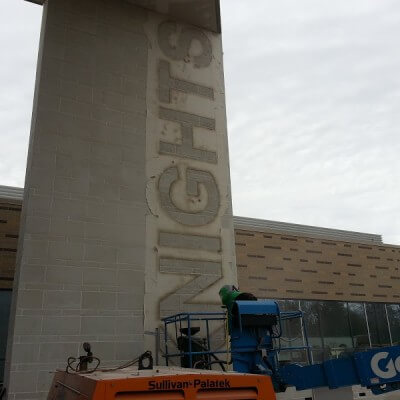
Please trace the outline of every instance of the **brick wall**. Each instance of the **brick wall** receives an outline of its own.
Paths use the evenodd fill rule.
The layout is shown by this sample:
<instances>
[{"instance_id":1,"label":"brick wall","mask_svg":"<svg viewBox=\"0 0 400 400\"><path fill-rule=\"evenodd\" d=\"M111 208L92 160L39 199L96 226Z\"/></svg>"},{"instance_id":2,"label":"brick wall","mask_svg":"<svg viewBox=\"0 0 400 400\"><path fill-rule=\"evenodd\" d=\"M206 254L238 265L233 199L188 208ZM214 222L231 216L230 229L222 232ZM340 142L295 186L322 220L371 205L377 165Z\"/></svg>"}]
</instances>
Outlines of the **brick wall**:
<instances>
[{"instance_id":1,"label":"brick wall","mask_svg":"<svg viewBox=\"0 0 400 400\"><path fill-rule=\"evenodd\" d=\"M241 290L252 292L262 298L340 300L347 301L400 302L400 246L377 245L311 238L299 236L235 229L238 278ZM21 206L19 202L0 201L0 289L12 288L12 280L14 273Z\"/></svg>"},{"instance_id":2,"label":"brick wall","mask_svg":"<svg viewBox=\"0 0 400 400\"><path fill-rule=\"evenodd\" d=\"M20 219L21 205L19 202L0 199L0 289L11 289L12 287L16 260L16 256Z\"/></svg>"},{"instance_id":3,"label":"brick wall","mask_svg":"<svg viewBox=\"0 0 400 400\"><path fill-rule=\"evenodd\" d=\"M260 297L266 298L339 300L348 301L399 302L400 296L400 246L365 244L285 235L273 233L236 230L235 232L238 279L241 290L251 292Z\"/></svg>"}]
</instances>

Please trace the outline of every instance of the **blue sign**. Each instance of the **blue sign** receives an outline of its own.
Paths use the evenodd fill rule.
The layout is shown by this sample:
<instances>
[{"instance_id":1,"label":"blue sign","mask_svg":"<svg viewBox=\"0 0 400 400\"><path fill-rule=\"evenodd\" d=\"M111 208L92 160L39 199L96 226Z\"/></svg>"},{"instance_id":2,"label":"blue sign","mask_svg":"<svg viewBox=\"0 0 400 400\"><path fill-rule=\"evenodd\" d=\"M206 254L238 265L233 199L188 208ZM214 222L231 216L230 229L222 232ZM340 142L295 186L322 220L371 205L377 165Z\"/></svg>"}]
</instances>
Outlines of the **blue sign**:
<instances>
[{"instance_id":1,"label":"blue sign","mask_svg":"<svg viewBox=\"0 0 400 400\"><path fill-rule=\"evenodd\" d=\"M366 352L355 353L354 358L359 375L361 383L364 386L382 385L385 384L400 381L400 346L392 346L394 347L389 347L371 350Z\"/></svg>"}]
</instances>

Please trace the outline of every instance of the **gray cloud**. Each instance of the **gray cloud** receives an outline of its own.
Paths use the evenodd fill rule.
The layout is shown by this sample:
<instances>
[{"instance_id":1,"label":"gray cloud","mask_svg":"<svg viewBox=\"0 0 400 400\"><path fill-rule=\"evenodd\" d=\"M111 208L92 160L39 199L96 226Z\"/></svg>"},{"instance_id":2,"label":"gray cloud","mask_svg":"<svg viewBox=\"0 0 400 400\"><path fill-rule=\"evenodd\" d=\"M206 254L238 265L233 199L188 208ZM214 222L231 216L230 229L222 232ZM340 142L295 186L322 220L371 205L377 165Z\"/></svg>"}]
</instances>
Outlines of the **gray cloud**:
<instances>
[{"instance_id":1,"label":"gray cloud","mask_svg":"<svg viewBox=\"0 0 400 400\"><path fill-rule=\"evenodd\" d=\"M23 186L24 182L27 151L30 127L37 56L42 8L22 0L16 1L4 1L0 3L0 49L2 56L0 66L0 166L0 184L16 186Z\"/></svg>"},{"instance_id":2,"label":"gray cloud","mask_svg":"<svg viewBox=\"0 0 400 400\"><path fill-rule=\"evenodd\" d=\"M222 10L232 183L235 214L247 216L384 234L385 242L400 243L400 220L397 216L400 202L400 140L398 132L400 121L400 7L399 1L379 0L284 0L276 1L254 0L247 2L236 0L222 0ZM24 179L41 14L41 8L21 0L0 3L0 46L3 61L0 65L0 121L1 125L0 158L0 184L23 186Z\"/></svg>"},{"instance_id":3,"label":"gray cloud","mask_svg":"<svg viewBox=\"0 0 400 400\"><path fill-rule=\"evenodd\" d=\"M234 0L222 0L222 6L229 135L234 214L382 234L386 242L400 243L400 220L397 216L400 199L399 123L400 119L400 55L398 51L400 43L400 4L390 1L341 0L333 3L326 0L285 0L278 2L254 0L250 4Z\"/></svg>"}]
</instances>

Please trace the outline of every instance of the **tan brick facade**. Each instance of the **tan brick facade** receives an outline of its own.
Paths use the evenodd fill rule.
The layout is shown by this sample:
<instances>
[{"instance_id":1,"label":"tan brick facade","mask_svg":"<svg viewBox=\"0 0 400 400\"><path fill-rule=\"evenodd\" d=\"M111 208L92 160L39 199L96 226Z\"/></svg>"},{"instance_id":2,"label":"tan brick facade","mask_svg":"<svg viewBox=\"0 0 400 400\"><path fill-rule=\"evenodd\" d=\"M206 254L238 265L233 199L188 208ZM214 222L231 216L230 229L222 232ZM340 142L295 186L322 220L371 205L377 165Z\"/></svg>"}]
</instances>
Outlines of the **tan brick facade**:
<instances>
[{"instance_id":1,"label":"tan brick facade","mask_svg":"<svg viewBox=\"0 0 400 400\"><path fill-rule=\"evenodd\" d=\"M9 200L0 200L0 289L12 289L13 279L16 261L16 255L20 220L21 206L20 202Z\"/></svg>"},{"instance_id":2,"label":"tan brick facade","mask_svg":"<svg viewBox=\"0 0 400 400\"><path fill-rule=\"evenodd\" d=\"M390 302L399 303L400 295L400 246L378 245L311 238L273 233L244 230L235 230L238 279L241 290L251 292L262 298L295 299L307 299L384 302Z\"/></svg>"},{"instance_id":3,"label":"tan brick facade","mask_svg":"<svg viewBox=\"0 0 400 400\"><path fill-rule=\"evenodd\" d=\"M307 237L300 235L287 235L280 233L242 229L235 229L236 253L239 285L241 290L251 292L262 298L291 299L308 299L396 303L400 303L400 246L380 245L340 241L328 239ZM0 289L12 288L18 238L21 203L13 200L0 200Z\"/></svg>"}]
</instances>

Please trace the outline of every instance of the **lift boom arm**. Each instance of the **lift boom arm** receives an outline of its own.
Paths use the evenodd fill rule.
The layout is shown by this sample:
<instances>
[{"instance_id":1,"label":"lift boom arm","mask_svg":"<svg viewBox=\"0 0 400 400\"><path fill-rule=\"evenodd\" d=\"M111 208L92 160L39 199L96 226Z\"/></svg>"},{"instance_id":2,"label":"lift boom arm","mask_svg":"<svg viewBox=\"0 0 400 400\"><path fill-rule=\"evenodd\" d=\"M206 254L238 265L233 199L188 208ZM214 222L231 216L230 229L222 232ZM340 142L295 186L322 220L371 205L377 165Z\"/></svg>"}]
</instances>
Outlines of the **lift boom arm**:
<instances>
[{"instance_id":1,"label":"lift boom arm","mask_svg":"<svg viewBox=\"0 0 400 400\"><path fill-rule=\"evenodd\" d=\"M251 293L241 293L232 286L225 286L220 291L221 299L227 311L227 325L229 333L231 363L235 372L269 376L276 393L285 391L288 386L293 386L298 390L312 389L326 387L334 389L357 385L371 389L374 394L379 395L400 389L400 346L385 347L356 352L343 351L339 358L331 359L321 363L313 364L302 311L281 312L277 301L267 300L257 300ZM183 313L164 318L165 332L168 332L168 324L175 323L175 333L179 331L183 335L177 338L179 353L171 354L168 350L168 335L165 336L165 350L167 365L169 360L177 356L181 358L181 366L210 369L211 365L217 363L210 358L215 357L220 365L224 364L216 356L224 351L210 349L209 326L210 321L225 320L225 314L208 312L204 313ZM285 322L296 318L300 319L304 344L298 347L281 347L281 342L287 342L282 332ZM302 351L308 355L308 365L301 365L284 361L280 354L285 351ZM205 321L206 325L207 338L192 337L201 331L201 327L192 325L196 322ZM187 327L182 328L182 323L186 323Z\"/></svg>"},{"instance_id":2,"label":"lift boom arm","mask_svg":"<svg viewBox=\"0 0 400 400\"><path fill-rule=\"evenodd\" d=\"M236 372L266 374L271 376L276 392L284 390L286 386L294 386L299 390L321 387L328 387L332 389L354 385L360 385L371 389L374 394L381 394L400 389L400 346L395 346L368 350L363 352L347 353L340 358L328 360L322 363L303 366L294 363L290 364L283 364L279 362L278 355L281 349L275 347L282 335L282 319L302 317L302 311L281 313L277 302L265 300L247 301L235 300L228 314L228 323L230 336L233 368Z\"/></svg>"},{"instance_id":3,"label":"lift boom arm","mask_svg":"<svg viewBox=\"0 0 400 400\"><path fill-rule=\"evenodd\" d=\"M374 394L378 395L400 389L400 346L395 346L355 353L343 358L329 360L322 363L308 366L302 366L295 364L290 364L279 368L279 375L284 382L290 385L295 386L297 390L301 390L319 387L328 387L331 389L355 385L360 385L369 388Z\"/></svg>"}]
</instances>

